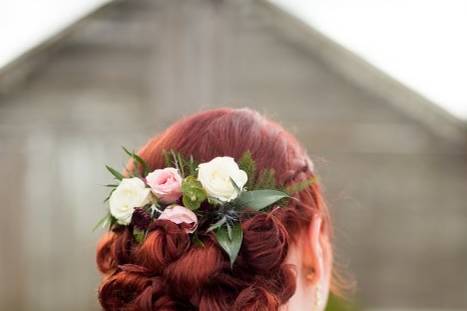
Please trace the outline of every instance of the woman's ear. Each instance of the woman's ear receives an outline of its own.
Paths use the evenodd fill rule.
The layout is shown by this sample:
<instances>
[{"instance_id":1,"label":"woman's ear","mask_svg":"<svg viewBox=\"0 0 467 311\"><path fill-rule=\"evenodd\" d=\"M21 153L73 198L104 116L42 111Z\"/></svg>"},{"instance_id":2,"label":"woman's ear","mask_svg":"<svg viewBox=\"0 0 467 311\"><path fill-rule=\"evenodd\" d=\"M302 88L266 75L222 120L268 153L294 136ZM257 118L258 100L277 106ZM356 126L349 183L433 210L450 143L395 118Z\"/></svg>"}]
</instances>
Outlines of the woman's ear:
<instances>
[{"instance_id":1,"label":"woman's ear","mask_svg":"<svg viewBox=\"0 0 467 311\"><path fill-rule=\"evenodd\" d=\"M315 297L315 305L319 311L321 310L328 298L329 291L332 260L331 246L330 245L329 237L324 228L325 223L322 219L320 215L316 215L311 222L308 228L307 239L308 247L308 255L304 258L307 266L311 267L313 269L313 273L306 277L310 287L314 287Z\"/></svg>"},{"instance_id":2,"label":"woman's ear","mask_svg":"<svg viewBox=\"0 0 467 311\"><path fill-rule=\"evenodd\" d=\"M307 228L302 232L296 244L291 247L289 251L287 262L292 264L296 273L297 287L293 297L289 301L287 305L288 310L323 310L327 300L329 289L331 262L331 256L329 240L326 230L323 227L323 221L320 215L315 215Z\"/></svg>"},{"instance_id":3,"label":"woman's ear","mask_svg":"<svg viewBox=\"0 0 467 311\"><path fill-rule=\"evenodd\" d=\"M306 242L305 248L304 261L303 263L307 270L311 271L307 276L307 280L313 285L319 282L324 277L326 277L327 260L328 254L324 254L328 249L327 244L327 238L324 236L322 228L323 221L320 215L315 215L308 228L306 235L305 244Z\"/></svg>"}]
</instances>

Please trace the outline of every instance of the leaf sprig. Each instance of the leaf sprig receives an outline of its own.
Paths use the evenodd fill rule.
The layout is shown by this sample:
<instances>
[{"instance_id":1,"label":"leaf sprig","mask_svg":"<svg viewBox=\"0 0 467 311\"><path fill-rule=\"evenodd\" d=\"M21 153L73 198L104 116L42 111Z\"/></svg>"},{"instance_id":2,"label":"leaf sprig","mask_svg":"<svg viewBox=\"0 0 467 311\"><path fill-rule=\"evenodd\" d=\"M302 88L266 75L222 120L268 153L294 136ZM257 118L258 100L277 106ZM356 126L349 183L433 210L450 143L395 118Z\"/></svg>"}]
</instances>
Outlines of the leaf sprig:
<instances>
[{"instance_id":1,"label":"leaf sprig","mask_svg":"<svg viewBox=\"0 0 467 311\"><path fill-rule=\"evenodd\" d=\"M243 234L241 220L259 212L263 212L274 206L280 206L294 194L303 190L310 186L314 179L308 179L286 187L278 187L274 169L263 169L259 171L250 151L245 151L238 161L239 168L247 173L248 179L244 186L238 186L232 178L229 178L237 194L236 198L227 202L222 201L217 198L209 196L201 183L197 178L198 163L191 156L187 157L173 150L163 151L163 156L166 167L175 167L182 178L181 188L182 196L176 203L181 204L196 214L203 224L204 234L213 234L219 245L226 252L232 268L240 251L243 241ZM123 151L131 158L133 165L133 170L126 176L106 164L106 168L118 182L105 185L110 188L110 192L104 202L108 201L122 179L127 178L138 177L144 180L150 172L149 167L142 157L122 146ZM160 215L167 206L156 201L142 207L153 219ZM118 221L108 212L97 224L95 228L102 227L112 228ZM141 242L145 237L147 232L139 228L133 228L133 235L136 242ZM199 232L194 232L192 237L193 243L199 246L203 246Z\"/></svg>"}]
</instances>

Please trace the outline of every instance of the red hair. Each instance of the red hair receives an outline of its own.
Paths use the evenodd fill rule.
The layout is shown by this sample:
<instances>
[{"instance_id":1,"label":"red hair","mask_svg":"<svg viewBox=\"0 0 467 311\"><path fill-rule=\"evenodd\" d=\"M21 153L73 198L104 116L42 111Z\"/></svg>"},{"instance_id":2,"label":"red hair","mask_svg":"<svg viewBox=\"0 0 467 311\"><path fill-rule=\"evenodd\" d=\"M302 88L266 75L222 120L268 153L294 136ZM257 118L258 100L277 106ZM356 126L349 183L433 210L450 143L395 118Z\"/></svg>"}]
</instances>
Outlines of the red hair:
<instances>
[{"instance_id":1,"label":"red hair","mask_svg":"<svg viewBox=\"0 0 467 311\"><path fill-rule=\"evenodd\" d=\"M135 243L127 227L117 228L103 236L97 248L97 266L104 275L99 290L99 300L104 310L193 310L210 311L233 310L276 310L288 301L295 291L295 277L289 265L285 263L289 246L297 240L300 233L308 226L317 212L323 219L325 234L331 236L328 211L322 200L318 183L313 184L295 196L300 200L291 200L288 206L265 213L261 213L243 222L244 240L237 259L232 269L226 256L210 235L203 242L205 247L192 247L189 235L177 225L165 220L156 220L150 225L147 237L141 244ZM278 124L249 109L230 109L226 108L206 111L180 120L171 126L160 135L151 139L138 153L148 164L151 169L164 168L163 151L172 149L186 155L192 155L198 162L204 162L218 156L230 156L238 160L245 151L250 151L259 171L265 168L274 168L277 184L288 185L314 176L313 167L305 151L294 137ZM129 162L128 170L134 169Z\"/></svg>"}]
</instances>

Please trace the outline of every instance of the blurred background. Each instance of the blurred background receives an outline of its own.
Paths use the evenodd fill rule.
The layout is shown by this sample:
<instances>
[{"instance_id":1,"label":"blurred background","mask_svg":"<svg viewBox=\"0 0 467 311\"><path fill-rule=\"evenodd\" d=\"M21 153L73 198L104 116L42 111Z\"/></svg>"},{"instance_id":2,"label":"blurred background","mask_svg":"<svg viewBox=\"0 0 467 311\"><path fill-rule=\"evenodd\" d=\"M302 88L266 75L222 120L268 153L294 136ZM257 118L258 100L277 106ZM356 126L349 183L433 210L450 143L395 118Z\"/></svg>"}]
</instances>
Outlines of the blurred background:
<instances>
[{"instance_id":1,"label":"blurred background","mask_svg":"<svg viewBox=\"0 0 467 311\"><path fill-rule=\"evenodd\" d=\"M95 295L99 278L94 261L95 246L101 232L92 232L93 225L105 214L104 186L110 180L103 164L122 167L126 160L120 146L136 149L181 116L204 109L222 106L251 107L279 121L301 139L316 164L334 220L336 260L356 277L357 285L354 299L360 310L467 310L467 40L467 5L466 1L298 0L59 0L13 1L0 0L0 194L1 202L0 233L0 310L99 310Z\"/></svg>"}]
</instances>

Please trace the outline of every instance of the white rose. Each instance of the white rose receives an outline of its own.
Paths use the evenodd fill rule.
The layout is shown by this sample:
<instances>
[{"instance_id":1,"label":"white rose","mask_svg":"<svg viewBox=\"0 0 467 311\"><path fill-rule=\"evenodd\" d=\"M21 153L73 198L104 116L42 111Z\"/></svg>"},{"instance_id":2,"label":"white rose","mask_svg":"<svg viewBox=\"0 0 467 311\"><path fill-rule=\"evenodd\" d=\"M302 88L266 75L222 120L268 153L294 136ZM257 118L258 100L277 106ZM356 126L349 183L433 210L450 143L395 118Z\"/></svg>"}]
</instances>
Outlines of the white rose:
<instances>
[{"instance_id":1,"label":"white rose","mask_svg":"<svg viewBox=\"0 0 467 311\"><path fill-rule=\"evenodd\" d=\"M150 202L151 196L151 191L140 178L135 177L133 178L124 178L113 192L109 199L110 213L116 218L118 223L124 225L128 225L131 221L134 210L138 207L142 207Z\"/></svg>"},{"instance_id":2,"label":"white rose","mask_svg":"<svg viewBox=\"0 0 467 311\"><path fill-rule=\"evenodd\" d=\"M248 179L246 172L240 169L232 157L216 157L209 162L200 164L198 167L198 179L209 196L216 198L223 202L227 202L236 198L239 193L232 183L231 178L239 188L242 190Z\"/></svg>"}]
</instances>

